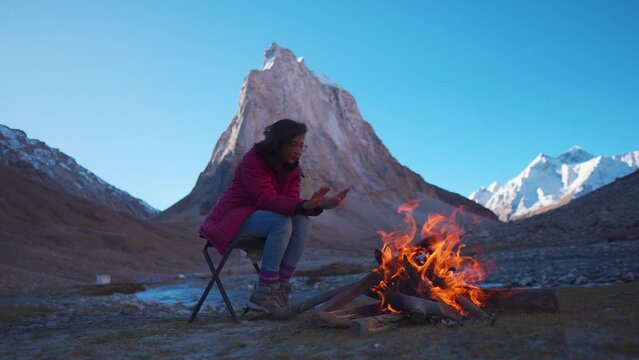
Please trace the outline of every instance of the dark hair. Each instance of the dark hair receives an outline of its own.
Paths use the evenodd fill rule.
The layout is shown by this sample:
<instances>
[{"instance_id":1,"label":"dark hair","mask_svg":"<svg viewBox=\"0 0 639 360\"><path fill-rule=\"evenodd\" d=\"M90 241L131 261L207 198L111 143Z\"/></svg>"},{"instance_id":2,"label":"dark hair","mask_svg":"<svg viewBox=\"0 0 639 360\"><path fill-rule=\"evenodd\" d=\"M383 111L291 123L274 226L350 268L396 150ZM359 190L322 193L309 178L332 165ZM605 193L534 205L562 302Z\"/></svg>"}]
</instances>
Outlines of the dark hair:
<instances>
[{"instance_id":1,"label":"dark hair","mask_svg":"<svg viewBox=\"0 0 639 360\"><path fill-rule=\"evenodd\" d=\"M307 130L307 126L303 123L288 119L281 119L265 128L263 132L264 139L254 145L255 151L262 156L265 160L269 169L274 169L278 161L283 148L287 143L291 141L297 136L306 134ZM299 166L299 160L292 164L284 164L282 169L289 171Z\"/></svg>"}]
</instances>

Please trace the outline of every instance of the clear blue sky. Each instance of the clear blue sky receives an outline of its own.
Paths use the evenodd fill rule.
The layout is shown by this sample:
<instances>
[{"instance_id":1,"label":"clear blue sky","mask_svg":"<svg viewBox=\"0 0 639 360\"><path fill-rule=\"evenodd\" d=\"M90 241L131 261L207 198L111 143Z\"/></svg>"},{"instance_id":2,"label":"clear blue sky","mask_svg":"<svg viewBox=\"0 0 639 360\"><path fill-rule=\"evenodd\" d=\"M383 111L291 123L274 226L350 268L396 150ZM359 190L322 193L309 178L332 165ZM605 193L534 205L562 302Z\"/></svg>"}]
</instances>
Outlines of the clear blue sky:
<instances>
[{"instance_id":1,"label":"clear blue sky","mask_svg":"<svg viewBox=\"0 0 639 360\"><path fill-rule=\"evenodd\" d=\"M364 117L393 154L402 163L423 176L429 182L464 195L496 179L502 182L518 174L540 151L555 156L576 144L597 155L611 155L639 149L639 1L394 1L0 1L0 123L26 131L28 135L60 149L105 180L162 210L189 192L209 159L216 141L236 113L240 88L247 71L260 67L263 53L273 41L303 57L312 70L323 73L353 94Z\"/></svg>"}]
</instances>

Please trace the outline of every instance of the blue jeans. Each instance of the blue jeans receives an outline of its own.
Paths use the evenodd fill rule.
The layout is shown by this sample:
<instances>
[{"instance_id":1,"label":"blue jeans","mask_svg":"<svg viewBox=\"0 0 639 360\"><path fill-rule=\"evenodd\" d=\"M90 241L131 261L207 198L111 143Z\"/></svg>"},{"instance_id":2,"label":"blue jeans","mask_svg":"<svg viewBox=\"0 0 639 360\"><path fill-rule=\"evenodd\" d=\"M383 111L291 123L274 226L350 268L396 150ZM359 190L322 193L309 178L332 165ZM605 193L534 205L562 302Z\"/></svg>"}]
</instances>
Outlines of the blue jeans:
<instances>
[{"instance_id":1,"label":"blue jeans","mask_svg":"<svg viewBox=\"0 0 639 360\"><path fill-rule=\"evenodd\" d=\"M244 221L239 233L240 236L246 236L265 237L266 239L262 259L262 269L274 272L278 272L281 264L291 267L296 267L304 249L305 245L311 233L311 221L307 216L303 215L286 216L274 212L263 210L257 210Z\"/></svg>"}]
</instances>

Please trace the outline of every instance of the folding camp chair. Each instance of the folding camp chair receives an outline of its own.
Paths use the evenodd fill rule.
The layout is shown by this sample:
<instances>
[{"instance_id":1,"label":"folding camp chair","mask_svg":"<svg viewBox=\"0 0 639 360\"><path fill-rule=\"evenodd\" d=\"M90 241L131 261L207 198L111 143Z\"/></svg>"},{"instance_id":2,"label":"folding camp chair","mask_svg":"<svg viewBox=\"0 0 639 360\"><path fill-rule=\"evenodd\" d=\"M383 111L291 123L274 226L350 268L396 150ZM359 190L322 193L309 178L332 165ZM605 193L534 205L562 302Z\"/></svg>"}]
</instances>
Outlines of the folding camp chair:
<instances>
[{"instance_id":1,"label":"folding camp chair","mask_svg":"<svg viewBox=\"0 0 639 360\"><path fill-rule=\"evenodd\" d=\"M194 321L201 307L208 295L214 283L218 284L218 289L233 320L238 323L237 316L223 286L220 277L221 272L228 258L234 249L244 250L253 264L255 271L259 274L260 269L258 263L262 257L262 253L265 241L265 238L251 237L236 237L229 245L222 259L216 268L213 264L210 256L208 250L211 245L207 242L203 249L204 256L212 274L212 277L192 313L189 322Z\"/></svg>"}]
</instances>

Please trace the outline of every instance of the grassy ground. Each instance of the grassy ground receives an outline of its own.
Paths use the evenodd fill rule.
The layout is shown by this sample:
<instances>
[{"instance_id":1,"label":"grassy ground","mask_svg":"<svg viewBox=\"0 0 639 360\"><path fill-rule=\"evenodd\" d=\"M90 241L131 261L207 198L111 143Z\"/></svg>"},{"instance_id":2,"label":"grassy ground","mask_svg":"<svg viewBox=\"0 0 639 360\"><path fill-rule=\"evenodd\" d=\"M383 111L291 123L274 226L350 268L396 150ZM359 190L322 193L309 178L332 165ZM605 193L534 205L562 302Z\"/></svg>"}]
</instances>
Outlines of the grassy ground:
<instances>
[{"instance_id":1,"label":"grassy ground","mask_svg":"<svg viewBox=\"0 0 639 360\"><path fill-rule=\"evenodd\" d=\"M0 340L0 358L67 357L80 358L125 357L206 358L239 358L250 357L286 359L399 358L567 358L580 359L639 358L639 310L636 305L639 294L639 282L598 287L558 289L561 311L557 313L532 313L508 311L498 311L499 319L494 327L466 321L463 327L432 326L401 323L394 329L362 338L354 337L348 329L319 328L310 322L310 313L303 314L295 319L281 322L268 321L232 323L227 314L201 313L196 323L188 324L185 312L159 316L146 312L113 308L99 308L79 313L67 323L61 323L57 326L27 326L27 320L34 310L13 316L4 316L12 312L6 307L2 309L2 331L9 333ZM48 313L51 309L43 308L42 313Z\"/></svg>"}]
</instances>

